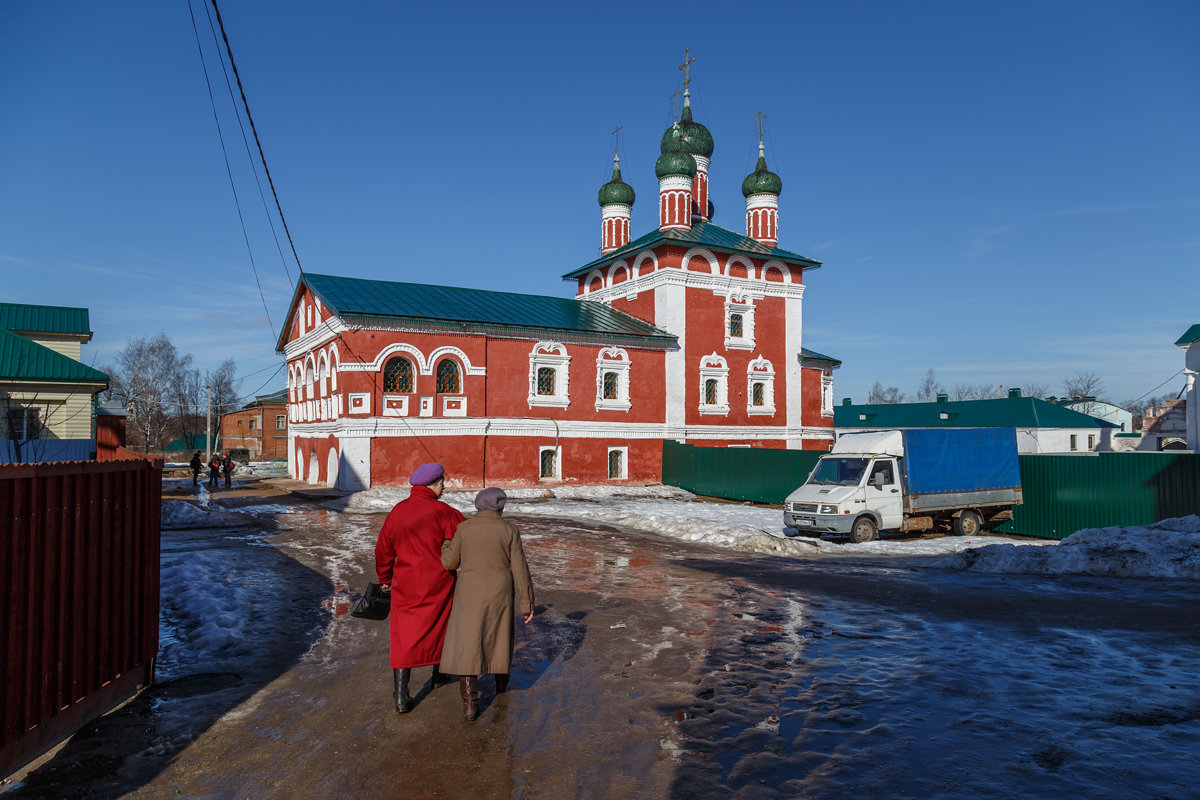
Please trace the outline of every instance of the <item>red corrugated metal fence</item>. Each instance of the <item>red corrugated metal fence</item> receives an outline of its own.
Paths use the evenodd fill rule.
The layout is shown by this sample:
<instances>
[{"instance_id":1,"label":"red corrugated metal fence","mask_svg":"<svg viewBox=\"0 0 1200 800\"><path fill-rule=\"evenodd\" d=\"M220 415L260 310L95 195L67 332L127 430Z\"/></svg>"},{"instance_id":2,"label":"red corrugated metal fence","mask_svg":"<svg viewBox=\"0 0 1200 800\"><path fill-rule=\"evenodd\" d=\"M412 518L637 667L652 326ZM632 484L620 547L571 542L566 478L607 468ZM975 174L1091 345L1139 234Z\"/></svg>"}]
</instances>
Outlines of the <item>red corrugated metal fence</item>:
<instances>
[{"instance_id":1,"label":"red corrugated metal fence","mask_svg":"<svg viewBox=\"0 0 1200 800\"><path fill-rule=\"evenodd\" d=\"M161 461L131 460L121 461L0 465L0 585L5 603L0 610L0 776L7 775L151 682L158 642Z\"/></svg>"}]
</instances>

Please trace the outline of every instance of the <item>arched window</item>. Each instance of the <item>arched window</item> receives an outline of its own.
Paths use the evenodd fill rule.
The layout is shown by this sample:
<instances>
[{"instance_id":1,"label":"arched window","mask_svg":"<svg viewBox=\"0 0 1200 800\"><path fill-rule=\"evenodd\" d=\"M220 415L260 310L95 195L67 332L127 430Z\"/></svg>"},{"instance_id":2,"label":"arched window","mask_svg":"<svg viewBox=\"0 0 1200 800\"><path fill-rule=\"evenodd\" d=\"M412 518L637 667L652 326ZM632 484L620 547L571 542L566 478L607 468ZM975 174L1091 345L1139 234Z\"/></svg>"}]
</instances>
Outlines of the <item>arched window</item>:
<instances>
[{"instance_id":1,"label":"arched window","mask_svg":"<svg viewBox=\"0 0 1200 800\"><path fill-rule=\"evenodd\" d=\"M743 337L743 318L741 314L735 313L729 315L729 338L739 339Z\"/></svg>"},{"instance_id":2,"label":"arched window","mask_svg":"<svg viewBox=\"0 0 1200 800\"><path fill-rule=\"evenodd\" d=\"M603 399L608 400L615 400L619 398L618 391L619 391L618 376L616 372L605 372L603 379Z\"/></svg>"},{"instance_id":3,"label":"arched window","mask_svg":"<svg viewBox=\"0 0 1200 800\"><path fill-rule=\"evenodd\" d=\"M556 369L549 367L540 367L537 371L537 394L543 396L552 396L556 394L555 388L556 384Z\"/></svg>"},{"instance_id":4,"label":"arched window","mask_svg":"<svg viewBox=\"0 0 1200 800\"><path fill-rule=\"evenodd\" d=\"M764 405L764 384L757 382L753 384L752 393L752 402L753 406L760 407Z\"/></svg>"},{"instance_id":5,"label":"arched window","mask_svg":"<svg viewBox=\"0 0 1200 800\"><path fill-rule=\"evenodd\" d=\"M751 415L773 415L775 411L774 385L775 375L771 362L760 356L752 361L748 366L747 375L747 412Z\"/></svg>"},{"instance_id":6,"label":"arched window","mask_svg":"<svg viewBox=\"0 0 1200 800\"><path fill-rule=\"evenodd\" d=\"M458 365L454 360L447 358L438 363L436 374L436 393L451 394L461 393L461 379Z\"/></svg>"},{"instance_id":7,"label":"arched window","mask_svg":"<svg viewBox=\"0 0 1200 800\"><path fill-rule=\"evenodd\" d=\"M699 408L700 414L714 414L725 415L729 414L728 395L728 368L726 360L714 352L700 360L699 388L701 393Z\"/></svg>"},{"instance_id":8,"label":"arched window","mask_svg":"<svg viewBox=\"0 0 1200 800\"><path fill-rule=\"evenodd\" d=\"M308 363L306 370L305 383L306 399L315 399L315 391L314 387L315 381L315 372L311 363Z\"/></svg>"},{"instance_id":9,"label":"arched window","mask_svg":"<svg viewBox=\"0 0 1200 800\"><path fill-rule=\"evenodd\" d=\"M716 405L718 402L718 390L719 382L715 379L708 379L705 383L705 405Z\"/></svg>"},{"instance_id":10,"label":"arched window","mask_svg":"<svg viewBox=\"0 0 1200 800\"><path fill-rule=\"evenodd\" d=\"M540 448L539 455L539 478L544 479L560 479L559 462L560 451L558 447L552 446Z\"/></svg>"},{"instance_id":11,"label":"arched window","mask_svg":"<svg viewBox=\"0 0 1200 800\"><path fill-rule=\"evenodd\" d=\"M413 380L414 372L412 363L409 359L397 356L389 359L385 364L383 376L383 392L408 393L413 392ZM443 360L442 364L452 363ZM439 383L441 366L439 364Z\"/></svg>"}]
</instances>

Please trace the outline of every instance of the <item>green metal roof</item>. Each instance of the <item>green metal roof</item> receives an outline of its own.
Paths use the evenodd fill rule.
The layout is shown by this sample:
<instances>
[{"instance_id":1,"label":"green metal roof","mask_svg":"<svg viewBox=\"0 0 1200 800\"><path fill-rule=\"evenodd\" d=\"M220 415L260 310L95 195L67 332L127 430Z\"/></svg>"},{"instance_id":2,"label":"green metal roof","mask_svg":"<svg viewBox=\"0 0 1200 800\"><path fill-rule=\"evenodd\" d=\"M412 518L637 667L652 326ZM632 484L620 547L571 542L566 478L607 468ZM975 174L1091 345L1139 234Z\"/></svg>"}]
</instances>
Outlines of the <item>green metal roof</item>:
<instances>
[{"instance_id":1,"label":"green metal roof","mask_svg":"<svg viewBox=\"0 0 1200 800\"><path fill-rule=\"evenodd\" d=\"M1200 324L1195 324L1190 327L1176 343L1176 344L1181 346L1197 342L1200 342Z\"/></svg>"},{"instance_id":2,"label":"green metal roof","mask_svg":"<svg viewBox=\"0 0 1200 800\"><path fill-rule=\"evenodd\" d=\"M7 303L0 303L0 329L25 332L78 334L90 338L92 334L89 324L89 311L84 308L77 308Z\"/></svg>"},{"instance_id":3,"label":"green metal roof","mask_svg":"<svg viewBox=\"0 0 1200 800\"><path fill-rule=\"evenodd\" d=\"M593 301L452 287L340 277L305 273L302 280L329 310L345 321L367 325L400 320L473 326L495 326L513 329L563 331L610 337L636 338L661 347L677 341L676 337L643 321ZM282 350L291 321L289 314L277 346Z\"/></svg>"},{"instance_id":4,"label":"green metal roof","mask_svg":"<svg viewBox=\"0 0 1200 800\"><path fill-rule=\"evenodd\" d=\"M66 383L88 383L105 385L109 383L108 375L8 330L0 329L0 380Z\"/></svg>"},{"instance_id":5,"label":"green metal roof","mask_svg":"<svg viewBox=\"0 0 1200 800\"><path fill-rule=\"evenodd\" d=\"M841 405L834 408L834 423L836 428L875 428L884 429L958 427L978 428L989 427L1040 428L1117 428L1114 424L1035 398L1010 397L997 399L964 401L862 405ZM949 414L949 419L941 419L941 413Z\"/></svg>"},{"instance_id":6,"label":"green metal roof","mask_svg":"<svg viewBox=\"0 0 1200 800\"><path fill-rule=\"evenodd\" d=\"M594 269L617 261L661 242L674 243L686 246L704 246L718 251L748 255L752 257L775 259L807 269L818 268L822 263L794 252L763 244L753 239L711 223L695 222L689 229L654 230L622 247L563 276L563 280L575 280Z\"/></svg>"},{"instance_id":7,"label":"green metal roof","mask_svg":"<svg viewBox=\"0 0 1200 800\"><path fill-rule=\"evenodd\" d=\"M836 366L840 366L842 362L830 356L824 355L815 351L802 347L798 357L801 362L806 361L823 361L828 362Z\"/></svg>"}]
</instances>

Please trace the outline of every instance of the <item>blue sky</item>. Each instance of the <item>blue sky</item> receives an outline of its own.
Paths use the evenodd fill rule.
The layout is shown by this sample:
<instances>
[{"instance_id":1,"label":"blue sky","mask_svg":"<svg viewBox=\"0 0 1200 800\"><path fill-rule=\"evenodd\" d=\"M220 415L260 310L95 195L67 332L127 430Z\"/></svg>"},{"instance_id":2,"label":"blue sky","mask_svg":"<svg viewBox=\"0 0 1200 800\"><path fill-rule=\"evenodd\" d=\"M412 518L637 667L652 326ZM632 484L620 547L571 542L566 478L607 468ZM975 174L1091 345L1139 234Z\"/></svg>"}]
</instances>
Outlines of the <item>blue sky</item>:
<instances>
[{"instance_id":1,"label":"blue sky","mask_svg":"<svg viewBox=\"0 0 1200 800\"><path fill-rule=\"evenodd\" d=\"M609 175L615 125L622 125L622 172L635 189L634 237L657 225L653 167L686 45L696 57L691 86L696 117L711 129L716 145L710 177L717 224L744 231L741 179L753 168L757 144L754 116L765 110L768 163L783 179L779 245L825 262L807 276L805 346L842 359L834 390L861 402L876 379L911 393L931 366L943 383L1046 384L1053 392L1075 371L1094 371L1115 401L1179 389L1182 354L1172 343L1200 317L1200 9L1196 2L963 2L483 4L224 2L221 11L280 199L305 271L567 296L573 288L559 277L598 255L600 223L596 192ZM165 332L204 369L234 357L247 395L283 387L274 346L297 271L276 219L282 259L252 173L201 0L193 0L250 248L243 239L186 0L83 2L12 0L0 5L0 270L3 300L88 307L95 336L84 358L104 365L133 337Z\"/></svg>"}]
</instances>

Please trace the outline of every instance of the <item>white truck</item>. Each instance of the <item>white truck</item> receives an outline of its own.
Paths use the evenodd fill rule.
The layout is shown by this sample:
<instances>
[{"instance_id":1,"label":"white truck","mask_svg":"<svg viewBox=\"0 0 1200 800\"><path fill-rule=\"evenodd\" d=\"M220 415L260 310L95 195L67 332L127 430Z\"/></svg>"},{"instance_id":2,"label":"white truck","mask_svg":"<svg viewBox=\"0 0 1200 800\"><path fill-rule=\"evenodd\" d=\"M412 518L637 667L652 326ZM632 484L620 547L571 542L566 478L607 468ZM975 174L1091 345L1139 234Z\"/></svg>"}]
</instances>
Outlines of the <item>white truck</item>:
<instances>
[{"instance_id":1,"label":"white truck","mask_svg":"<svg viewBox=\"0 0 1200 800\"><path fill-rule=\"evenodd\" d=\"M907 532L943 529L957 535L977 535L986 525L1010 519L1012 507L1022 502L1020 473L1014 428L947 428L878 431L842 434L828 454L821 457L806 482L787 497L784 510L784 527L803 535L818 536L825 533L847 536L854 542L872 541L883 531Z\"/></svg>"}]
</instances>

